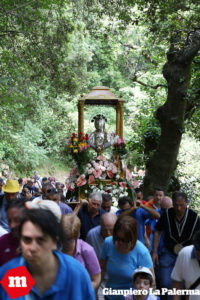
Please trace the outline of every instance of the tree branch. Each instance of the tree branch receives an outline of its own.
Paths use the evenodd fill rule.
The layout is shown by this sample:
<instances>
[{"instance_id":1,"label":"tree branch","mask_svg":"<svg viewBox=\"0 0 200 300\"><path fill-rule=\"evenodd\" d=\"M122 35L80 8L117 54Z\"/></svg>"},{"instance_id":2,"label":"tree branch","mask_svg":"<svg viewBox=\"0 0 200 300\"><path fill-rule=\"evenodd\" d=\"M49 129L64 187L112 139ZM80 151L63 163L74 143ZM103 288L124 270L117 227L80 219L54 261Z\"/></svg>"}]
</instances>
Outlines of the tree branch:
<instances>
[{"instance_id":1,"label":"tree branch","mask_svg":"<svg viewBox=\"0 0 200 300\"><path fill-rule=\"evenodd\" d=\"M27 3L23 3L23 4L18 6L13 9L9 10L5 10L1 13L0 14L4 15L6 12L6 14L11 13L17 10L27 6L36 2L36 0L32 0L34 1L31 1Z\"/></svg>"},{"instance_id":2,"label":"tree branch","mask_svg":"<svg viewBox=\"0 0 200 300\"><path fill-rule=\"evenodd\" d=\"M158 84L154 86L147 84L137 79L137 77L133 77L135 78L132 78L133 82L136 82L143 86L148 87L154 89L158 89L160 87L167 88L167 85L162 84Z\"/></svg>"}]
</instances>

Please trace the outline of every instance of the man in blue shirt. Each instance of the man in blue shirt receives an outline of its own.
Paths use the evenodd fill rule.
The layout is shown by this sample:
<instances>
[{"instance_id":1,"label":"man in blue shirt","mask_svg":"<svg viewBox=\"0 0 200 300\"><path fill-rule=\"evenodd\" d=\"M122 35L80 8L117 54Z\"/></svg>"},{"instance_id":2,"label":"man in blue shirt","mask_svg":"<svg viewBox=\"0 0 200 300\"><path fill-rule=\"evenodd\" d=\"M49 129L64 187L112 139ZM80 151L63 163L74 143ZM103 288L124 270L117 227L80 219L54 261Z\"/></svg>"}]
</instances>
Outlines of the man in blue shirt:
<instances>
[{"instance_id":1,"label":"man in blue shirt","mask_svg":"<svg viewBox=\"0 0 200 300\"><path fill-rule=\"evenodd\" d=\"M116 214L117 216L121 215L122 216L129 215L136 219L138 226L138 240L140 240L144 245L145 243L145 223L149 218L154 219L159 219L160 215L157 211L146 206L142 204L143 203L139 200L136 201L136 206L133 205L133 203L129 197L121 197L119 200L119 204L120 210L118 210Z\"/></svg>"},{"instance_id":2,"label":"man in blue shirt","mask_svg":"<svg viewBox=\"0 0 200 300\"><path fill-rule=\"evenodd\" d=\"M21 266L25 266L31 274L35 282L35 284L28 295L17 298L20 300L76 300L94 300L95 298L94 293L89 276L85 268L77 261L71 257L55 250L56 249L60 234L60 225L55 216L51 211L43 209L34 209L26 211L20 228L20 242L23 256L18 257L10 261L0 268L0 282L8 270ZM10 298L4 289L2 285L0 285L0 300L10 300Z\"/></svg>"},{"instance_id":3,"label":"man in blue shirt","mask_svg":"<svg viewBox=\"0 0 200 300\"><path fill-rule=\"evenodd\" d=\"M86 239L87 234L90 229L96 226L100 225L100 220L103 213L104 215L105 211L101 208L102 200L102 194L99 192L94 192L90 194L88 204L86 203L81 207L78 213L78 217L79 217L81 221L81 225L80 238L84 240Z\"/></svg>"}]
</instances>

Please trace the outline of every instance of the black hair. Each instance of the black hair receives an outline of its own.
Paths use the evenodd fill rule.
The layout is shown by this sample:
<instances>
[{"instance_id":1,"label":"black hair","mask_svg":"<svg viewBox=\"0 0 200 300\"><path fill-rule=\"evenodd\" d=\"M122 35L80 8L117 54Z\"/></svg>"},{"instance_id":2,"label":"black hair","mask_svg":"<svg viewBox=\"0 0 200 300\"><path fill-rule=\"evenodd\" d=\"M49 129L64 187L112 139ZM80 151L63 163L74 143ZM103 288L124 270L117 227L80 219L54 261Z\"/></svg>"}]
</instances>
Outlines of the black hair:
<instances>
[{"instance_id":1,"label":"black hair","mask_svg":"<svg viewBox=\"0 0 200 300\"><path fill-rule=\"evenodd\" d=\"M0 183L3 184L4 184L4 182L3 178L0 178Z\"/></svg>"},{"instance_id":2,"label":"black hair","mask_svg":"<svg viewBox=\"0 0 200 300\"><path fill-rule=\"evenodd\" d=\"M22 184L23 183L23 179L21 178L19 178L18 181L19 184Z\"/></svg>"},{"instance_id":3,"label":"black hair","mask_svg":"<svg viewBox=\"0 0 200 300\"><path fill-rule=\"evenodd\" d=\"M144 272L139 272L135 274L133 280L133 285L134 283L138 277L142 279L145 279L149 280L150 284L150 287L152 285L153 281L153 279L151 275Z\"/></svg>"},{"instance_id":4,"label":"black hair","mask_svg":"<svg viewBox=\"0 0 200 300\"><path fill-rule=\"evenodd\" d=\"M57 242L62 240L62 231L60 223L58 222L56 217L50 210L44 209L32 209L28 210L28 208L25 212L24 216L22 219L21 224L19 229L20 235L21 237L22 228L24 224L28 221L29 221L35 225L37 225L41 228L42 232L48 235L52 238L53 241Z\"/></svg>"},{"instance_id":5,"label":"black hair","mask_svg":"<svg viewBox=\"0 0 200 300\"><path fill-rule=\"evenodd\" d=\"M102 202L108 202L112 201L112 196L108 193L103 193L102 196Z\"/></svg>"},{"instance_id":6,"label":"black hair","mask_svg":"<svg viewBox=\"0 0 200 300\"><path fill-rule=\"evenodd\" d=\"M16 198L9 202L7 204L5 210L6 208L6 211L12 208L17 208L26 210L25 209L25 205L24 205L25 203L28 199L25 197L19 197L21 198Z\"/></svg>"},{"instance_id":7,"label":"black hair","mask_svg":"<svg viewBox=\"0 0 200 300\"><path fill-rule=\"evenodd\" d=\"M136 194L137 193L142 192L143 194L142 188L138 187L137 186L134 190Z\"/></svg>"},{"instance_id":8,"label":"black hair","mask_svg":"<svg viewBox=\"0 0 200 300\"><path fill-rule=\"evenodd\" d=\"M172 200L173 202L178 198L180 197L181 199L182 197L187 204L188 200L187 196L184 192L180 191L175 191L172 196Z\"/></svg>"},{"instance_id":9,"label":"black hair","mask_svg":"<svg viewBox=\"0 0 200 300\"><path fill-rule=\"evenodd\" d=\"M43 177L42 179L42 183L45 181L49 180L48 179L47 177Z\"/></svg>"},{"instance_id":10,"label":"black hair","mask_svg":"<svg viewBox=\"0 0 200 300\"><path fill-rule=\"evenodd\" d=\"M133 207L133 200L131 200L131 198L127 196L122 196L124 197L120 197L118 201L118 206L120 207L127 203L129 203L131 207L132 205Z\"/></svg>"},{"instance_id":11,"label":"black hair","mask_svg":"<svg viewBox=\"0 0 200 300\"><path fill-rule=\"evenodd\" d=\"M165 192L163 191L165 190L161 187L155 187L154 190L154 192L159 191Z\"/></svg>"}]
</instances>

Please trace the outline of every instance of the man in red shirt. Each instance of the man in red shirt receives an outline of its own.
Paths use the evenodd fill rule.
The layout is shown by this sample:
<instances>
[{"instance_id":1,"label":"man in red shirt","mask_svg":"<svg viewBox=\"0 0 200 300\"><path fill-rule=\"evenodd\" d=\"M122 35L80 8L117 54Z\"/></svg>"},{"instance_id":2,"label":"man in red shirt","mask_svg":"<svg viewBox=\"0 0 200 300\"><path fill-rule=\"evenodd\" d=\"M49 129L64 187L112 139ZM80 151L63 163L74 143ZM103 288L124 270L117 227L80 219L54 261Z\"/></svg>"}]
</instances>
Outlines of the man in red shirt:
<instances>
[{"instance_id":1,"label":"man in red shirt","mask_svg":"<svg viewBox=\"0 0 200 300\"><path fill-rule=\"evenodd\" d=\"M23 212L25 208L24 206L24 202L22 199L18 198L16 199L15 199L11 202L7 204L6 210L9 228L10 228L10 232L4 235L0 238L0 266L1 266L10 260L14 258L20 254L18 251L19 243L19 232L18 232L21 221L23 216Z\"/></svg>"}]
</instances>

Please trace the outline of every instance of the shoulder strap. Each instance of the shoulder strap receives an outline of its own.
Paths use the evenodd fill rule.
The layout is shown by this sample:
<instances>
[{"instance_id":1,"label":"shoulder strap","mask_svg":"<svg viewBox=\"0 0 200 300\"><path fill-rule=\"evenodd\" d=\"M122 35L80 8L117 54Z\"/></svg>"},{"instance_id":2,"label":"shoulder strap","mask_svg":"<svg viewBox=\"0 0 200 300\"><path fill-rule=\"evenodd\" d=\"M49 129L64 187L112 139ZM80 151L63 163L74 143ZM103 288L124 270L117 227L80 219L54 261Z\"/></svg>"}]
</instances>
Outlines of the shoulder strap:
<instances>
[{"instance_id":1,"label":"shoulder strap","mask_svg":"<svg viewBox=\"0 0 200 300\"><path fill-rule=\"evenodd\" d=\"M195 282L187 289L191 290L194 290L200 283L200 277L198 278L197 278Z\"/></svg>"}]
</instances>

